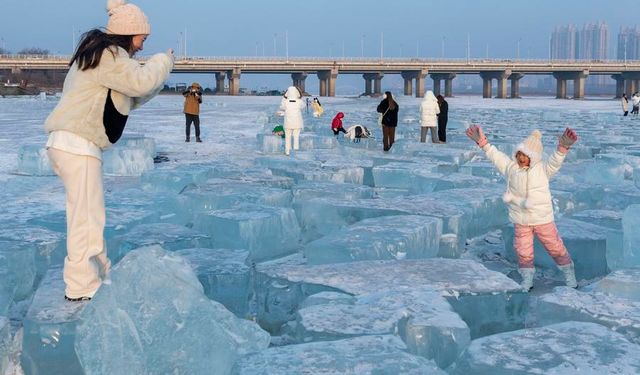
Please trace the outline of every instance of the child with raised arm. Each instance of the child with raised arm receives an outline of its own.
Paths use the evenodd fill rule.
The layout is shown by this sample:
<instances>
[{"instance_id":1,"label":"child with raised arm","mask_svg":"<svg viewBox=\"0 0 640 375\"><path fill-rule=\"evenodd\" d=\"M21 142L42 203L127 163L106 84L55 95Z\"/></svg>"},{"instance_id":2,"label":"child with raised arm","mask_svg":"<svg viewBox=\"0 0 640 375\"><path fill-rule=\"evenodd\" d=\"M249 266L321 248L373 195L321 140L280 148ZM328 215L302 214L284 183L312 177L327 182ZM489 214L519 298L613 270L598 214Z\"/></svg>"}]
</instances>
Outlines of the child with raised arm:
<instances>
[{"instance_id":1,"label":"child with raised arm","mask_svg":"<svg viewBox=\"0 0 640 375\"><path fill-rule=\"evenodd\" d=\"M541 133L536 129L521 143L517 145L515 156L511 158L489 143L480 126L474 124L466 130L467 136L474 140L500 172L507 178L507 190L502 197L508 207L510 220L513 222L515 231L514 246L518 259L519 272L523 279L521 285L527 292L532 288L535 271L534 264L534 235L536 235L563 274L566 285L573 288L577 287L573 262L559 235L555 224L549 184L549 179L558 172L570 147L579 139L574 130L567 128L561 136L556 150L546 162L542 160L543 147L541 141Z\"/></svg>"}]
</instances>

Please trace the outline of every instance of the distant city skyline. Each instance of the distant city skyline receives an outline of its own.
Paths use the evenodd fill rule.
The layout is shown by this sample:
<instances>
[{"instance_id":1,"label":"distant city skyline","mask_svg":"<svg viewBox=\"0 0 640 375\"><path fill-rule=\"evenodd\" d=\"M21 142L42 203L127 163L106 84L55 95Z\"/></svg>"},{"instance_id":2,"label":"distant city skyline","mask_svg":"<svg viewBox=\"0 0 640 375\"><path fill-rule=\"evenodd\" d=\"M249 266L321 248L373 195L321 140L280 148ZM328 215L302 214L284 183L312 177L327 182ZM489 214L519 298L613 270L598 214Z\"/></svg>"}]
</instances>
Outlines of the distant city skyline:
<instances>
[{"instance_id":1,"label":"distant city skyline","mask_svg":"<svg viewBox=\"0 0 640 375\"><path fill-rule=\"evenodd\" d=\"M442 2L419 0L399 0L389 4L390 10L368 0L352 0L345 2L334 0L320 0L293 4L280 0L265 2L239 0L221 5L202 0L186 0L171 3L148 0L132 1L141 7L151 20L152 34L145 46L144 55L172 48L181 54L186 50L189 56L277 56L358 57L382 57L515 58L549 58L549 36L556 27L569 24L580 25L604 22L616 33L626 27L632 28L638 23L633 12L627 12L635 6L634 1L622 0L611 6L596 0L576 0L523 2L498 0ZM2 0L4 17L0 27L0 46L12 52L33 47L48 49L51 53L69 55L83 31L106 25L105 0L59 0L55 2L44 0ZM617 44L609 36L607 56L617 56Z\"/></svg>"}]
</instances>

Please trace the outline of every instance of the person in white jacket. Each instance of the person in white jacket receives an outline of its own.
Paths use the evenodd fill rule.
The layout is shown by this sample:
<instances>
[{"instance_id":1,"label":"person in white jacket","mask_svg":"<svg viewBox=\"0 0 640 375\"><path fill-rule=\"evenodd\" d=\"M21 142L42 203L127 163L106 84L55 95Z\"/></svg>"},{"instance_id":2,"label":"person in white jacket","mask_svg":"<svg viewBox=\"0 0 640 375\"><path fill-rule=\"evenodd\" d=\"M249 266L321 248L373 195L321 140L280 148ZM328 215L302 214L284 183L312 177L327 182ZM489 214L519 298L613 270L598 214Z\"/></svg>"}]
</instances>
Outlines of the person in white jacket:
<instances>
[{"instance_id":1,"label":"person in white jacket","mask_svg":"<svg viewBox=\"0 0 640 375\"><path fill-rule=\"evenodd\" d=\"M421 130L420 142L425 143L426 141L427 132L430 130L431 134L432 143L440 143L440 141L437 132L437 125L438 127L437 117L440 112L439 106L436 98L433 92L429 89L426 93L420 106Z\"/></svg>"},{"instance_id":2,"label":"person in white jacket","mask_svg":"<svg viewBox=\"0 0 640 375\"><path fill-rule=\"evenodd\" d=\"M62 96L58 104L46 120L45 129L49 134L46 147L53 170L62 180L66 193L67 243L67 255L64 262L65 299L72 301L90 300L108 275L111 263L108 258L104 238L105 212L102 176L102 151L116 142L123 132L129 112L149 100L161 90L173 67L173 51L155 55L142 64L131 58L136 52L143 49L144 42L151 30L147 18L139 8L122 0L109 0L107 4L109 19L105 32L95 29L84 34L70 62L70 68L64 82Z\"/></svg>"},{"instance_id":3,"label":"person in white jacket","mask_svg":"<svg viewBox=\"0 0 640 375\"><path fill-rule=\"evenodd\" d=\"M292 138L293 140L293 150L299 150L299 135L304 126L303 122L302 111L306 106L305 102L301 99L301 94L298 88L294 86L290 86L287 90L281 102L280 110L284 112L285 147L285 154L290 156Z\"/></svg>"},{"instance_id":4,"label":"person in white jacket","mask_svg":"<svg viewBox=\"0 0 640 375\"><path fill-rule=\"evenodd\" d=\"M474 125L466 130L466 134L481 147L500 173L507 177L507 190L503 197L508 207L510 219L513 223L515 232L514 245L518 258L519 272L523 279L521 286L528 291L532 288L535 271L534 264L534 248L533 243L535 234L564 275L566 285L573 288L577 287L573 262L559 235L555 224L549 184L549 179L558 172L570 147L577 141L577 134L568 127L560 138L557 149L547 161L542 162L542 152L541 133L535 129L531 135L516 147L515 157L511 158L489 143L480 126Z\"/></svg>"}]
</instances>

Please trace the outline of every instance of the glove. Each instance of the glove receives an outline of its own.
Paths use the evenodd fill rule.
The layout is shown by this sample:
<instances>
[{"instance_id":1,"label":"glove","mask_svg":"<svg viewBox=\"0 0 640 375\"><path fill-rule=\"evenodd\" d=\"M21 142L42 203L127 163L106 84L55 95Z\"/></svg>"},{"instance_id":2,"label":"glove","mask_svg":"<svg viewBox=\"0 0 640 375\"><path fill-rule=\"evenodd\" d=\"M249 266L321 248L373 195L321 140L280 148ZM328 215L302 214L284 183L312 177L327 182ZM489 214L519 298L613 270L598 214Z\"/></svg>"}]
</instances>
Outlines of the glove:
<instances>
[{"instance_id":1,"label":"glove","mask_svg":"<svg viewBox=\"0 0 640 375\"><path fill-rule=\"evenodd\" d=\"M488 142L488 141L482 130L483 129L479 126L475 124L471 126L465 131L466 135L477 143L479 147L481 147L485 146Z\"/></svg>"},{"instance_id":2,"label":"glove","mask_svg":"<svg viewBox=\"0 0 640 375\"><path fill-rule=\"evenodd\" d=\"M562 135L559 139L558 147L557 148L561 153L566 154L571 146L578 140L578 137L574 130L570 128L566 128Z\"/></svg>"}]
</instances>

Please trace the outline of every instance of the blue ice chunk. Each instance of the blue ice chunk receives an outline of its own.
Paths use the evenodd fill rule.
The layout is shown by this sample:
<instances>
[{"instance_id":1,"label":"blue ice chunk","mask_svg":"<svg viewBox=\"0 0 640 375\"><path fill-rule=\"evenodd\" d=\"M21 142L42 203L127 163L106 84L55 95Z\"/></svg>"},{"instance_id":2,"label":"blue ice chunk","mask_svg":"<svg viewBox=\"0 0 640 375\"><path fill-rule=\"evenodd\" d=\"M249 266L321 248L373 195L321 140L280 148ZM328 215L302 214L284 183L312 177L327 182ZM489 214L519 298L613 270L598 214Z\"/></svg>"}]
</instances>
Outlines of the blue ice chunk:
<instances>
[{"instance_id":1,"label":"blue ice chunk","mask_svg":"<svg viewBox=\"0 0 640 375\"><path fill-rule=\"evenodd\" d=\"M131 148L143 149L146 155L150 156L151 158L155 157L156 153L156 147L154 138L144 136L139 134L126 134L118 141L117 145L126 147Z\"/></svg>"},{"instance_id":2,"label":"blue ice chunk","mask_svg":"<svg viewBox=\"0 0 640 375\"><path fill-rule=\"evenodd\" d=\"M9 241L0 240L0 257L4 258L6 262L0 261L0 268L7 267L6 277L3 277L0 283L12 286L14 292L13 297L15 301L19 301L29 297L32 293L36 277L35 248L27 242ZM4 313L0 308L0 316ZM1 263L5 263L4 267Z\"/></svg>"},{"instance_id":3,"label":"blue ice chunk","mask_svg":"<svg viewBox=\"0 0 640 375\"><path fill-rule=\"evenodd\" d=\"M166 190L178 193L186 186L193 183L197 184L205 181L209 178L212 168L209 166L195 165L191 164L186 167L180 167L173 169L159 169L148 170L143 173L140 178L143 188L149 191L157 191Z\"/></svg>"},{"instance_id":4,"label":"blue ice chunk","mask_svg":"<svg viewBox=\"0 0 640 375\"><path fill-rule=\"evenodd\" d=\"M79 314L88 302L69 302L64 299L65 287L62 275L62 268L57 266L49 269L43 278L36 292L32 302L23 321L24 331L22 346L21 364L25 374L82 374L83 372L74 349L74 342L76 338L76 327Z\"/></svg>"},{"instance_id":5,"label":"blue ice chunk","mask_svg":"<svg viewBox=\"0 0 640 375\"><path fill-rule=\"evenodd\" d=\"M640 302L603 294L598 292L583 292L567 287L555 287L552 293L542 294L536 302L535 314L538 323L542 326L566 321L579 321L596 323L610 328L615 331L625 335L628 339L636 344L640 344Z\"/></svg>"},{"instance_id":6,"label":"blue ice chunk","mask_svg":"<svg viewBox=\"0 0 640 375\"><path fill-rule=\"evenodd\" d=\"M13 281L13 271L9 265L9 260L6 254L0 253L0 316L8 315L9 308L13 302L16 287Z\"/></svg>"},{"instance_id":7,"label":"blue ice chunk","mask_svg":"<svg viewBox=\"0 0 640 375\"><path fill-rule=\"evenodd\" d=\"M342 340L276 347L240 358L234 366L232 375L266 374L277 375L322 374L368 375L380 374L394 374L421 375L425 374L442 375L447 374L437 367L433 361L407 353L405 344L397 337L388 335L382 336L377 335L352 338Z\"/></svg>"},{"instance_id":8,"label":"blue ice chunk","mask_svg":"<svg viewBox=\"0 0 640 375\"><path fill-rule=\"evenodd\" d=\"M116 145L104 152L102 156L103 162L103 171L105 175L118 176L140 176L143 172L154 169L154 155L149 155L148 150L143 147L135 146Z\"/></svg>"},{"instance_id":9,"label":"blue ice chunk","mask_svg":"<svg viewBox=\"0 0 640 375\"><path fill-rule=\"evenodd\" d=\"M210 298L222 304L229 310L240 317L250 316L251 310L251 303L254 297L254 273L251 266L252 262L248 251L240 250L194 248L175 251L178 255L183 256L192 267L204 289L204 293Z\"/></svg>"},{"instance_id":10,"label":"blue ice chunk","mask_svg":"<svg viewBox=\"0 0 640 375\"><path fill-rule=\"evenodd\" d=\"M627 268L614 271L596 282L585 287L585 290L603 293L618 297L640 302L640 268Z\"/></svg>"},{"instance_id":11,"label":"blue ice chunk","mask_svg":"<svg viewBox=\"0 0 640 375\"><path fill-rule=\"evenodd\" d=\"M284 150L284 140L281 136L277 135L269 134L258 133L256 136L258 145L258 149L264 153L282 153Z\"/></svg>"},{"instance_id":12,"label":"blue ice chunk","mask_svg":"<svg viewBox=\"0 0 640 375\"><path fill-rule=\"evenodd\" d=\"M5 374L8 367L11 348L11 333L9 319L3 316L0 316L0 373Z\"/></svg>"},{"instance_id":13,"label":"blue ice chunk","mask_svg":"<svg viewBox=\"0 0 640 375\"><path fill-rule=\"evenodd\" d=\"M170 373L193 374L228 374L237 357L267 348L270 340L269 335L252 322L237 318L220 304L207 298L200 283L190 266L182 257L164 250L157 245L132 251L115 266L110 273L111 283L103 285L80 315L75 344L75 348L85 373L98 374L166 374Z\"/></svg>"},{"instance_id":14,"label":"blue ice chunk","mask_svg":"<svg viewBox=\"0 0 640 375\"><path fill-rule=\"evenodd\" d=\"M257 264L257 283L264 286L259 292L258 317L268 317L272 325L277 326L291 319L287 312L296 310L302 300L313 292L336 290L355 295L397 290L414 289L416 285L430 287L440 292L448 301L471 329L471 337L477 337L501 331L517 329L524 326L527 296L517 283L500 273L489 270L473 260L431 258L423 260L383 261L367 261L309 266L283 263ZM278 316L271 311L278 308L281 301L286 301L286 307ZM277 295L277 300L271 297Z\"/></svg>"},{"instance_id":15,"label":"blue ice chunk","mask_svg":"<svg viewBox=\"0 0 640 375\"><path fill-rule=\"evenodd\" d=\"M640 204L634 204L629 206L624 210L622 222L623 228L623 263L628 267L640 266L640 231L638 231L640 220Z\"/></svg>"},{"instance_id":16,"label":"blue ice chunk","mask_svg":"<svg viewBox=\"0 0 640 375\"><path fill-rule=\"evenodd\" d=\"M566 322L538 328L533 328L503 333L474 340L458 359L456 363L447 369L448 373L454 375L472 374L477 375L547 374L610 374L613 368L619 374L636 374L640 369L640 346L630 343L624 336L598 324L579 322Z\"/></svg>"},{"instance_id":17,"label":"blue ice chunk","mask_svg":"<svg viewBox=\"0 0 640 375\"><path fill-rule=\"evenodd\" d=\"M331 197L335 199L346 200L365 199L373 197L373 189L369 186L354 184L311 181L306 181L295 185L292 189L293 197L294 201L304 201L312 198L325 197Z\"/></svg>"},{"instance_id":18,"label":"blue ice chunk","mask_svg":"<svg viewBox=\"0 0 640 375\"><path fill-rule=\"evenodd\" d=\"M355 336L392 334L397 333L407 345L409 352L435 361L439 367L444 368L452 363L455 359L470 342L469 328L449 304L439 293L429 289L417 289L411 290L396 290L358 296L354 300L343 303L335 301L328 304L317 304L299 309L297 319L297 339L301 342L335 340Z\"/></svg>"},{"instance_id":19,"label":"blue ice chunk","mask_svg":"<svg viewBox=\"0 0 640 375\"><path fill-rule=\"evenodd\" d=\"M501 181L504 179L503 177L492 163L484 160L474 159L464 164L459 167L459 173L466 173L474 176L487 178L493 181Z\"/></svg>"},{"instance_id":20,"label":"blue ice chunk","mask_svg":"<svg viewBox=\"0 0 640 375\"><path fill-rule=\"evenodd\" d=\"M335 232L308 244L303 248L309 264L320 264L357 261L363 260L404 259L420 259L433 257L438 254L442 232L442 221L437 218L413 215L401 215L397 216L387 216L362 220L345 228L340 228Z\"/></svg>"},{"instance_id":21,"label":"blue ice chunk","mask_svg":"<svg viewBox=\"0 0 640 375\"><path fill-rule=\"evenodd\" d=\"M575 265L576 276L578 280L587 280L606 275L608 271L607 254L607 237L609 230L603 227L585 222L568 218L561 218L555 221L560 236ZM554 270L557 266L537 239L534 243L534 255L535 265L544 268ZM508 259L515 262L517 258L513 246L514 230L512 225L503 226L503 237L505 241L505 254Z\"/></svg>"},{"instance_id":22,"label":"blue ice chunk","mask_svg":"<svg viewBox=\"0 0 640 375\"><path fill-rule=\"evenodd\" d=\"M238 249L245 249L250 251L252 258L256 260L265 260L288 254L292 252L299 247L300 235L300 229L294 211L290 208L248 204L244 204L230 209L212 210L198 214L194 224L194 228L210 235L213 239L215 247Z\"/></svg>"},{"instance_id":23,"label":"blue ice chunk","mask_svg":"<svg viewBox=\"0 0 640 375\"><path fill-rule=\"evenodd\" d=\"M300 303L299 306L300 309L320 305L324 306L331 305L352 305L357 301L357 297L353 296L349 294L338 292L328 291L326 292L320 292L309 296Z\"/></svg>"},{"instance_id":24,"label":"blue ice chunk","mask_svg":"<svg viewBox=\"0 0 640 375\"><path fill-rule=\"evenodd\" d=\"M607 228L607 263L610 269L614 270L617 269L627 267L624 261L623 246L623 230L622 223L623 213L619 211L607 210L584 210L575 213L570 216L574 219L584 221Z\"/></svg>"},{"instance_id":25,"label":"blue ice chunk","mask_svg":"<svg viewBox=\"0 0 640 375\"><path fill-rule=\"evenodd\" d=\"M407 189L386 188L382 187L375 187L374 190L374 197L377 198L393 198L410 195L409 194L409 190Z\"/></svg>"},{"instance_id":26,"label":"blue ice chunk","mask_svg":"<svg viewBox=\"0 0 640 375\"><path fill-rule=\"evenodd\" d=\"M142 224L135 227L125 234L113 238L110 242L109 248L116 250L112 252L109 252L109 256L113 261L117 261L134 249L141 247L153 245L159 245L168 250L178 250L197 247L204 247L208 248L212 247L212 240L210 236L199 231L175 224L165 223L155 223L151 224Z\"/></svg>"},{"instance_id":27,"label":"blue ice chunk","mask_svg":"<svg viewBox=\"0 0 640 375\"><path fill-rule=\"evenodd\" d=\"M55 175L52 169L48 157L46 148L41 145L22 145L18 152L18 158L17 173L26 175L45 176Z\"/></svg>"},{"instance_id":28,"label":"blue ice chunk","mask_svg":"<svg viewBox=\"0 0 640 375\"><path fill-rule=\"evenodd\" d=\"M66 243L64 234L35 225L23 224L17 224L10 226L0 226L0 241L4 240L21 243L23 246L33 248L35 260L36 271L38 278L42 277L48 268L52 265L62 264L63 260L66 255Z\"/></svg>"},{"instance_id":29,"label":"blue ice chunk","mask_svg":"<svg viewBox=\"0 0 640 375\"><path fill-rule=\"evenodd\" d=\"M300 135L300 150L325 149L332 149L338 147L338 142L335 136L330 136L332 135L325 136L309 133L304 133Z\"/></svg>"}]
</instances>

